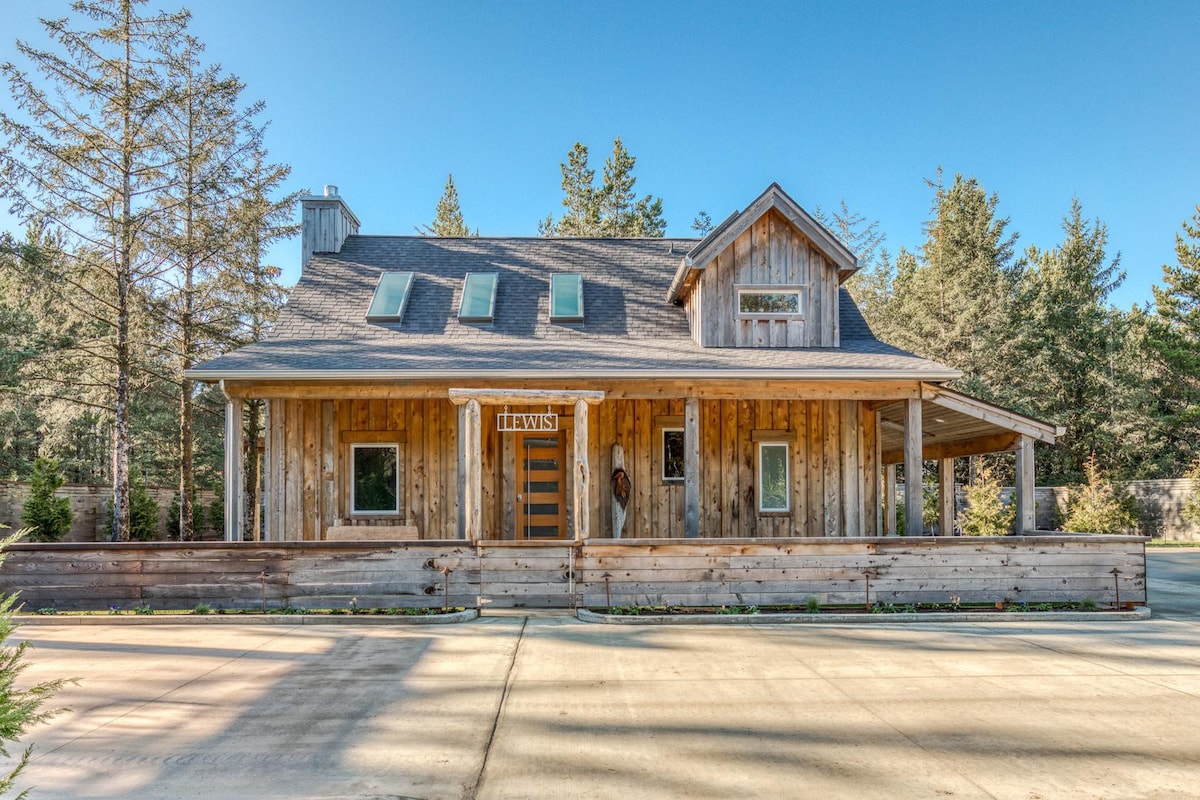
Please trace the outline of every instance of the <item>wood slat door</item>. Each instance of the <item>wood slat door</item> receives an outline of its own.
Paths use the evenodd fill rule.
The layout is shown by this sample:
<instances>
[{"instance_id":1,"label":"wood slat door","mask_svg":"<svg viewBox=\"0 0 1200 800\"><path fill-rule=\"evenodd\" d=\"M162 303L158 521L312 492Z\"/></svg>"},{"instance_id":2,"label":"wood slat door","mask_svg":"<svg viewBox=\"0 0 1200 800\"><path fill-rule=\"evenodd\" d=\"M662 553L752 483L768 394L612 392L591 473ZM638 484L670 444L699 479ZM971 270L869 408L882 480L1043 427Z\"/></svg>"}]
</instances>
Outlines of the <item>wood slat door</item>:
<instances>
[{"instance_id":1,"label":"wood slat door","mask_svg":"<svg viewBox=\"0 0 1200 800\"><path fill-rule=\"evenodd\" d=\"M541 433L517 433L517 467L516 538L521 539L564 539L567 535L566 504L566 441L562 431Z\"/></svg>"}]
</instances>

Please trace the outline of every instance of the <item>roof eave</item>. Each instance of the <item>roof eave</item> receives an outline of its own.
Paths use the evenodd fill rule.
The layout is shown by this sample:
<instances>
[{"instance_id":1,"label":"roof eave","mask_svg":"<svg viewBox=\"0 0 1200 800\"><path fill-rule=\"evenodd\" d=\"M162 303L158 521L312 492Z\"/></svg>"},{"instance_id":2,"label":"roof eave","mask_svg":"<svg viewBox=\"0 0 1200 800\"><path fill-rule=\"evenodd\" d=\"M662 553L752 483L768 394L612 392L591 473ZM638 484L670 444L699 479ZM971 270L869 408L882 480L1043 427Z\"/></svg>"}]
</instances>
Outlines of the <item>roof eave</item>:
<instances>
[{"instance_id":1,"label":"roof eave","mask_svg":"<svg viewBox=\"0 0 1200 800\"><path fill-rule=\"evenodd\" d=\"M642 379L663 380L792 380L815 381L844 380L890 381L907 380L937 383L954 380L961 377L961 372L944 368L923 370L833 368L808 370L756 369L622 370L585 370L566 371L559 369L533 370L315 370L293 369L269 370L194 369L184 372L189 379L209 383L225 380L365 381L396 380L408 381L482 379L511 380L616 380Z\"/></svg>"}]
</instances>

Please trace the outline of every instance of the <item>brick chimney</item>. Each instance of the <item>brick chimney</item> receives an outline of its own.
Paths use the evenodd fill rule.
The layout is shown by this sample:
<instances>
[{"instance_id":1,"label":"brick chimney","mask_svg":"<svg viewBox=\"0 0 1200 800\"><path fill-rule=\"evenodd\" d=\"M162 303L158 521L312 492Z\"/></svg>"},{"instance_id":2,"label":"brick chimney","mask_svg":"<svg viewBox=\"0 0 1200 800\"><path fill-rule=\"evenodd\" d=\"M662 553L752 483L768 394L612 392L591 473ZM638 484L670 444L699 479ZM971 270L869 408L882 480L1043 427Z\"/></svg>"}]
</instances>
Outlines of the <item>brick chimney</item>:
<instances>
[{"instance_id":1,"label":"brick chimney","mask_svg":"<svg viewBox=\"0 0 1200 800\"><path fill-rule=\"evenodd\" d=\"M358 233L360 222L338 194L338 186L326 184L323 196L306 196L301 198L302 214L302 270L306 268L314 253L339 252L346 238Z\"/></svg>"}]
</instances>

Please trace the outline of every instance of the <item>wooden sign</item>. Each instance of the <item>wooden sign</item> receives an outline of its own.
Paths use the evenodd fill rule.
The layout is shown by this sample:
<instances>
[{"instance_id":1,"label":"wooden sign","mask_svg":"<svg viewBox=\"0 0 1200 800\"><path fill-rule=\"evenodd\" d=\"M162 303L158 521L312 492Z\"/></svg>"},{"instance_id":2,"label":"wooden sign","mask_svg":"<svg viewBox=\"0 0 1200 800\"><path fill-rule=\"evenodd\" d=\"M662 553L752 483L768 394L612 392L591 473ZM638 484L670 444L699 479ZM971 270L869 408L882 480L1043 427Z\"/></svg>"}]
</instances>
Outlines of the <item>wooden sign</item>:
<instances>
[{"instance_id":1,"label":"wooden sign","mask_svg":"<svg viewBox=\"0 0 1200 800\"><path fill-rule=\"evenodd\" d=\"M558 415L554 413L515 413L503 412L497 414L497 424L499 432L549 432L558 430Z\"/></svg>"}]
</instances>

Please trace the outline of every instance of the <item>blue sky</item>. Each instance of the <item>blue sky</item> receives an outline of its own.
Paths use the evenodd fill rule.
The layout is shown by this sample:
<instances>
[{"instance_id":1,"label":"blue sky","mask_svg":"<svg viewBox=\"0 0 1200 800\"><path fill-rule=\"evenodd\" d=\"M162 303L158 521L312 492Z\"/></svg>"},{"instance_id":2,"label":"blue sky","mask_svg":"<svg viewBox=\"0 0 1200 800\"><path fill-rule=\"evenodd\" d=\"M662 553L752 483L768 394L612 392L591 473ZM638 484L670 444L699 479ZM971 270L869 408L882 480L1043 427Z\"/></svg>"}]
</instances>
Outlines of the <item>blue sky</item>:
<instances>
[{"instance_id":1,"label":"blue sky","mask_svg":"<svg viewBox=\"0 0 1200 800\"><path fill-rule=\"evenodd\" d=\"M669 235L691 235L690 222L701 209L718 221L776 180L804 206L832 208L844 197L851 209L881 222L890 249L919 247L932 196L924 181L938 169L975 176L1000 198L1000 211L1020 235L1019 246L1053 247L1073 195L1109 227L1111 254L1120 250L1128 281L1111 299L1120 306L1146 302L1165 262L1174 263L1174 234L1200 201L1200 74L1194 54L1200 31L1200 2L1185 2L653 3L427 3L308 0L196 0L192 31L208 44L208 55L248 83L246 99L266 99L271 156L293 166L292 189L337 184L367 233L408 233L431 218L447 174L454 173L467 222L485 235L535 235L537 220L560 209L559 164L575 140L587 144L598 169L618 134L637 157L638 191L663 197ZM0 0L0 61L16 58L12 38L45 41L35 16L63 16L67 2ZM294 239L271 254L290 282L298 275L299 245Z\"/></svg>"}]
</instances>

